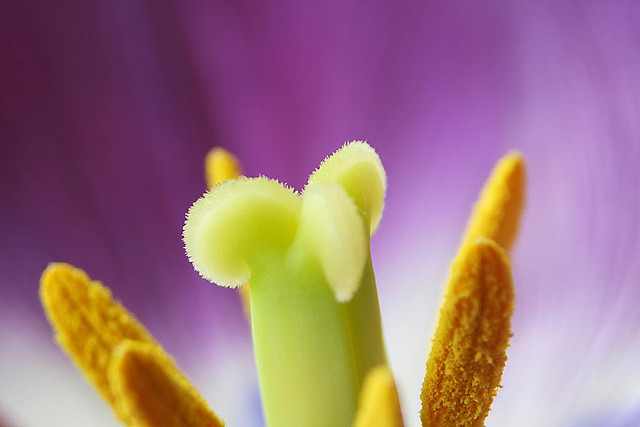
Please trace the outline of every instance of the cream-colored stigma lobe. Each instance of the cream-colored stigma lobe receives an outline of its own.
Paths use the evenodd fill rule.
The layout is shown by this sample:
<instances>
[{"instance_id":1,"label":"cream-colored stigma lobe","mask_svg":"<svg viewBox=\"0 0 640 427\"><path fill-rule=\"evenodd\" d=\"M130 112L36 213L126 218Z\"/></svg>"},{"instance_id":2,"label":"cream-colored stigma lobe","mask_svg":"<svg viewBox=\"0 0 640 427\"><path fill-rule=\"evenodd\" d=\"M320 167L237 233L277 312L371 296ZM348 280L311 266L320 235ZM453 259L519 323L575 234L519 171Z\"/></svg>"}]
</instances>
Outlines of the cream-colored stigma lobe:
<instances>
[{"instance_id":1,"label":"cream-colored stigma lobe","mask_svg":"<svg viewBox=\"0 0 640 427\"><path fill-rule=\"evenodd\" d=\"M518 152L511 152L503 157L496 165L485 184L471 216L463 240L463 245L472 242L479 237L484 237L493 240L509 252L516 238L521 215L524 208L526 179L525 170L525 163L523 157Z\"/></svg>"},{"instance_id":2,"label":"cream-colored stigma lobe","mask_svg":"<svg viewBox=\"0 0 640 427\"><path fill-rule=\"evenodd\" d=\"M367 236L361 219L354 204L344 189L338 183L324 183L310 186L304 191L300 223L297 238L301 245L306 247L308 252L316 255L322 267L329 286L333 289L337 302L345 302L350 300L358 288L367 256Z\"/></svg>"},{"instance_id":3,"label":"cream-colored stigma lobe","mask_svg":"<svg viewBox=\"0 0 640 427\"><path fill-rule=\"evenodd\" d=\"M194 388L175 366L170 358L155 346L126 340L115 349L108 373L111 386L121 410L128 414L136 427L220 427L224 425Z\"/></svg>"},{"instance_id":4,"label":"cream-colored stigma lobe","mask_svg":"<svg viewBox=\"0 0 640 427\"><path fill-rule=\"evenodd\" d=\"M482 426L498 388L506 360L506 351L511 333L511 317L514 307L514 292L508 257L499 245L489 239L478 239L477 241L464 246L453 265L430 354L421 396L422 403L421 418L424 426Z\"/></svg>"},{"instance_id":5,"label":"cream-colored stigma lobe","mask_svg":"<svg viewBox=\"0 0 640 427\"><path fill-rule=\"evenodd\" d=\"M237 179L242 173L241 165L237 157L228 151L220 147L215 147L209 151L205 159L205 174L207 185L210 190L214 186L230 179ZM250 320L250 294L248 284L246 284L237 288L240 296L246 317Z\"/></svg>"},{"instance_id":6,"label":"cream-colored stigma lobe","mask_svg":"<svg viewBox=\"0 0 640 427\"><path fill-rule=\"evenodd\" d=\"M353 427L403 427L403 420L397 390L391 371L387 365L381 365L374 368L367 374L361 393L360 403Z\"/></svg>"},{"instance_id":7,"label":"cream-colored stigma lobe","mask_svg":"<svg viewBox=\"0 0 640 427\"><path fill-rule=\"evenodd\" d=\"M339 183L353 199L357 206L370 235L374 234L380 222L382 215L386 190L386 173L378 155L372 147L363 141L354 141L348 143L324 160L321 164L309 177L308 186L319 183L334 182Z\"/></svg>"},{"instance_id":8,"label":"cream-colored stigma lobe","mask_svg":"<svg viewBox=\"0 0 640 427\"><path fill-rule=\"evenodd\" d=\"M183 231L183 237L187 254L194 267L204 278L221 286L237 287L248 282L251 276L251 267L261 263L266 256L284 253L294 240L300 215L301 199L297 193L276 181L265 177L253 178L240 177L234 180L229 180L215 186L194 203L188 212Z\"/></svg>"},{"instance_id":9,"label":"cream-colored stigma lobe","mask_svg":"<svg viewBox=\"0 0 640 427\"><path fill-rule=\"evenodd\" d=\"M147 349L159 358L170 361L169 357L142 324L120 304L112 298L110 291L98 281L92 281L84 271L63 262L49 265L42 275L40 289L40 297L47 316L55 332L57 341L87 379L112 408L120 420L130 426L139 425L128 409L132 404L121 400L136 396L115 391L112 383L113 375L109 374L116 350L124 342L134 343ZM136 376L136 381L148 382L160 375L148 368ZM171 362L163 364L163 371L169 372L171 376L183 378ZM183 389L188 389L190 394L185 394L182 399L192 399L193 389L183 384ZM203 405L197 412L211 412L202 400ZM151 401L163 398L156 396L145 396ZM151 377L145 379L145 374Z\"/></svg>"}]
</instances>

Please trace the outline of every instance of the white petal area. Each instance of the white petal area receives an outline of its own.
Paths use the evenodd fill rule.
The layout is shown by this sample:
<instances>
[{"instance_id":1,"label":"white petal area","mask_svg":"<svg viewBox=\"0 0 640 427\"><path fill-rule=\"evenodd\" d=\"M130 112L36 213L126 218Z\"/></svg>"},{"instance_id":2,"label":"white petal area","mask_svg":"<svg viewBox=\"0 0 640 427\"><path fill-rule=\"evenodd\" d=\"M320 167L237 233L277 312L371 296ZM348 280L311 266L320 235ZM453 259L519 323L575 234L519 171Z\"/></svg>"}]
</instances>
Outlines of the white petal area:
<instances>
[{"instance_id":1,"label":"white petal area","mask_svg":"<svg viewBox=\"0 0 640 427\"><path fill-rule=\"evenodd\" d=\"M227 426L252 426L259 427L263 425L262 412L257 374L252 347L249 342L251 338L243 333L234 338L226 337L224 345L212 351L190 352L189 362L182 368L194 386Z\"/></svg>"},{"instance_id":2,"label":"white petal area","mask_svg":"<svg viewBox=\"0 0 640 427\"><path fill-rule=\"evenodd\" d=\"M15 312L8 322L13 328L0 328L0 378L2 382L0 389L0 422L6 422L8 426L35 427L71 427L76 426L115 427L122 426L108 406L55 343L52 334L48 334L47 327L27 317L25 313ZM195 353L190 350L173 354L179 367L214 410L230 426L262 426L262 419L257 377L249 333L225 337L218 341L219 347L215 350L208 346L206 350Z\"/></svg>"},{"instance_id":3,"label":"white petal area","mask_svg":"<svg viewBox=\"0 0 640 427\"><path fill-rule=\"evenodd\" d=\"M608 418L610 424L605 423L596 425L614 425L611 419L639 407L640 401L640 371L637 367L640 353L640 341L638 336L625 337L624 331L616 330L619 326L614 322L603 324L590 313L571 310L561 313L552 311L539 313L539 320L528 324L514 326L516 333L513 339L503 380L503 389L499 392L487 421L487 426L518 425L534 427L539 425L560 426L582 425L589 420Z\"/></svg>"},{"instance_id":4,"label":"white petal area","mask_svg":"<svg viewBox=\"0 0 640 427\"><path fill-rule=\"evenodd\" d=\"M372 254L375 264L384 334L389 362L396 381L406 427L420 427L420 392L424 376L426 363L437 322L437 317L451 263L456 253L461 234L452 232L455 227L451 226L451 215L432 215L431 219L440 225L435 228L421 228L415 226L416 222L410 221L394 228L393 233L388 233L383 226L372 242ZM390 203L387 215L393 216L395 209ZM401 252L388 248L402 248Z\"/></svg>"},{"instance_id":5,"label":"white petal area","mask_svg":"<svg viewBox=\"0 0 640 427\"><path fill-rule=\"evenodd\" d=\"M0 328L0 377L2 384L0 388L0 418L10 425L29 427L49 426L54 427L83 426L110 427L121 426L110 408L99 396L56 345L52 335L44 336L41 326L18 315L13 317L8 323L15 323L12 328Z\"/></svg>"}]
</instances>

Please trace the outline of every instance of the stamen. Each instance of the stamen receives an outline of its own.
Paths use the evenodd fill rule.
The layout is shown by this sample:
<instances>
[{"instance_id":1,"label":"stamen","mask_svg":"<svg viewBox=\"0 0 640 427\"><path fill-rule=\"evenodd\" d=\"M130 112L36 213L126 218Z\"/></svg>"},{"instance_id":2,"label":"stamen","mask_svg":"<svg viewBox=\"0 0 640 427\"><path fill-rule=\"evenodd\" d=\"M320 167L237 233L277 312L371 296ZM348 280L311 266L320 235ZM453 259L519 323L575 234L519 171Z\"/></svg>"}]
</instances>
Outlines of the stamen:
<instances>
[{"instance_id":1,"label":"stamen","mask_svg":"<svg viewBox=\"0 0 640 427\"><path fill-rule=\"evenodd\" d=\"M207 184L209 188L221 183L229 179L234 179L240 176L242 172L238 159L230 152L220 147L216 147L210 150L205 159L205 172Z\"/></svg>"},{"instance_id":2,"label":"stamen","mask_svg":"<svg viewBox=\"0 0 640 427\"><path fill-rule=\"evenodd\" d=\"M113 392L118 400L119 406L124 413L128 414L136 427L168 427L172 426L197 427L220 427L225 425L208 406L204 400L175 366L170 358L155 346L127 340L121 343L114 352L108 373Z\"/></svg>"},{"instance_id":3,"label":"stamen","mask_svg":"<svg viewBox=\"0 0 640 427\"><path fill-rule=\"evenodd\" d=\"M109 290L97 281L92 281L84 271L64 263L57 263L48 265L41 278L40 296L48 318L54 329L58 343L71 358L87 379L110 405L118 417L127 425L151 425L158 426L173 425L216 426L221 424L187 381L173 365L170 358L141 323L119 303L113 299ZM192 424L181 423L167 424L162 422L145 424L145 418L137 419L140 412L158 411L154 405L160 400L165 403L171 401L183 421L193 420ZM173 386L171 395L159 396L165 389L152 389L149 384L165 385L160 380L166 377ZM139 369L135 376L130 375L132 365ZM135 393L147 386L144 397ZM112 382L115 377L118 382L117 386ZM218 424L211 423L213 418Z\"/></svg>"},{"instance_id":4,"label":"stamen","mask_svg":"<svg viewBox=\"0 0 640 427\"><path fill-rule=\"evenodd\" d=\"M112 299L110 291L99 282L91 280L85 272L68 264L57 263L48 265L41 278L40 297L48 318L56 333L56 341L71 358L87 379L111 406L122 421L128 423L127 415L118 410L107 376L107 370L113 350L124 338L153 345L157 345L149 332L121 305Z\"/></svg>"},{"instance_id":5,"label":"stamen","mask_svg":"<svg viewBox=\"0 0 640 427\"><path fill-rule=\"evenodd\" d=\"M373 426L382 427L403 427L403 422L402 415L396 386L390 369L385 365L380 365L369 372L365 380L361 394L360 404L353 427L369 427Z\"/></svg>"},{"instance_id":6,"label":"stamen","mask_svg":"<svg viewBox=\"0 0 640 427\"><path fill-rule=\"evenodd\" d=\"M240 163L236 156L221 147L214 147L207 155L205 161L205 172L208 188L210 189L216 185L230 179L237 179L242 173ZM243 309L247 317L250 321L250 296L248 283L239 287L238 290L242 303Z\"/></svg>"},{"instance_id":7,"label":"stamen","mask_svg":"<svg viewBox=\"0 0 640 427\"><path fill-rule=\"evenodd\" d=\"M469 221L463 240L463 244L472 242L479 237L484 237L495 241L508 252L515 240L524 203L525 181L525 166L523 157L518 152L511 152L505 156L497 163L483 189Z\"/></svg>"},{"instance_id":8,"label":"stamen","mask_svg":"<svg viewBox=\"0 0 640 427\"><path fill-rule=\"evenodd\" d=\"M427 370L421 395L422 403L421 418L424 426L482 426L499 385L506 360L506 351L511 333L511 317L514 306L514 293L508 257L498 244L487 239L480 239L463 247L452 267L451 274L427 366Z\"/></svg>"}]
</instances>

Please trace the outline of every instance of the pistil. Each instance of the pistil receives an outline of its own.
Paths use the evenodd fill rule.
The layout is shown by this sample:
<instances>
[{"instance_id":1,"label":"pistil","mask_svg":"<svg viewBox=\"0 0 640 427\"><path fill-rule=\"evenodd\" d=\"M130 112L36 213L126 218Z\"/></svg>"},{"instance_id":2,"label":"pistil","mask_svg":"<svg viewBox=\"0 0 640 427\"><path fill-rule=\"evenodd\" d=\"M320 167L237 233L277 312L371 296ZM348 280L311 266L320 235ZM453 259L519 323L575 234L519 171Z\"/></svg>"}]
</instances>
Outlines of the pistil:
<instances>
[{"instance_id":1,"label":"pistil","mask_svg":"<svg viewBox=\"0 0 640 427\"><path fill-rule=\"evenodd\" d=\"M371 368L386 362L381 330L379 308L369 249L369 236L379 222L383 205L385 176L377 154L365 143L353 143L347 145L325 161L313 175L301 195L274 181L264 178L242 178L217 185L190 209L184 232L185 247L194 267L206 278L222 286L236 287L248 282L250 287L252 333L266 419L270 426L304 425L309 426L348 426L353 422L364 377Z\"/></svg>"}]
</instances>

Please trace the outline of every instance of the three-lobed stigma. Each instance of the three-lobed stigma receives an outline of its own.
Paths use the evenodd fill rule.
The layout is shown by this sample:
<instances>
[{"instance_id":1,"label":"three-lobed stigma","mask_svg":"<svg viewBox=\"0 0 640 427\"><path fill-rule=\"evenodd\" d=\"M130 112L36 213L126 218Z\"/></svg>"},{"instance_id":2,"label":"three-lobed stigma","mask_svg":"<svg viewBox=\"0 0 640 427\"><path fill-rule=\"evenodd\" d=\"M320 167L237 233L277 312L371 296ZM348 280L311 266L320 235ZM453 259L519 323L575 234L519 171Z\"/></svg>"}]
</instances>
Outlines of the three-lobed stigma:
<instances>
[{"instance_id":1,"label":"three-lobed stigma","mask_svg":"<svg viewBox=\"0 0 640 427\"><path fill-rule=\"evenodd\" d=\"M307 187L300 194L276 181L263 177L219 181L192 206L187 215L183 234L186 251L196 270L205 278L222 286L236 287L249 282L253 271L267 268L276 260L268 260L272 255L276 258L295 257L294 252L306 251L319 264L338 300L347 302L357 290L368 250L368 240L363 232L375 231L382 213L387 178L378 156L367 143L354 142L348 144L326 159L310 177ZM215 150L208 156L215 160L207 161L207 165L224 163L221 158L231 162L223 151ZM235 169L229 166L221 166L225 170ZM215 175L215 168L211 167L211 175Z\"/></svg>"}]
</instances>

